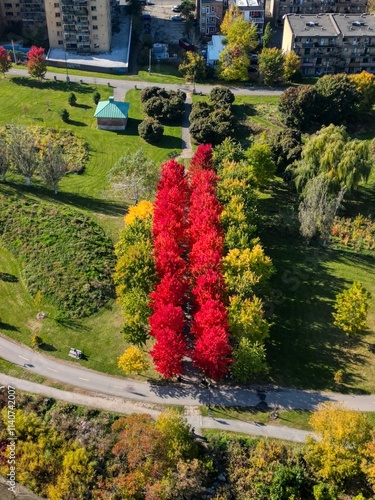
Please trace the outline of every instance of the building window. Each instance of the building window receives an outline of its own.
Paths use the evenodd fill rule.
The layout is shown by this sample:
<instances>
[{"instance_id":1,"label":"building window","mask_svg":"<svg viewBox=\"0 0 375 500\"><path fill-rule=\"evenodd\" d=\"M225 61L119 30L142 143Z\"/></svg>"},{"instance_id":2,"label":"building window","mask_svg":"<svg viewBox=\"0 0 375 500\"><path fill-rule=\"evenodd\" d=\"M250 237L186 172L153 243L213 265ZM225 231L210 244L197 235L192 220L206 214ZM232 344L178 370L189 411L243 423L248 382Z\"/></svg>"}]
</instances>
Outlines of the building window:
<instances>
[{"instance_id":1,"label":"building window","mask_svg":"<svg viewBox=\"0 0 375 500\"><path fill-rule=\"evenodd\" d=\"M13 12L6 12L6 16L9 17L13 17Z\"/></svg>"},{"instance_id":2,"label":"building window","mask_svg":"<svg viewBox=\"0 0 375 500\"><path fill-rule=\"evenodd\" d=\"M10 3L5 3L4 6L6 8L12 8L12 4Z\"/></svg>"},{"instance_id":3,"label":"building window","mask_svg":"<svg viewBox=\"0 0 375 500\"><path fill-rule=\"evenodd\" d=\"M58 45L63 45L63 40L58 40Z\"/></svg>"},{"instance_id":4,"label":"building window","mask_svg":"<svg viewBox=\"0 0 375 500\"><path fill-rule=\"evenodd\" d=\"M95 35L97 34L93 35L93 39L95 40L99 39L99 35Z\"/></svg>"},{"instance_id":5,"label":"building window","mask_svg":"<svg viewBox=\"0 0 375 500\"><path fill-rule=\"evenodd\" d=\"M59 3L54 3L54 8L59 8Z\"/></svg>"},{"instance_id":6,"label":"building window","mask_svg":"<svg viewBox=\"0 0 375 500\"><path fill-rule=\"evenodd\" d=\"M61 26L61 22L56 22L56 26L59 27Z\"/></svg>"},{"instance_id":7,"label":"building window","mask_svg":"<svg viewBox=\"0 0 375 500\"><path fill-rule=\"evenodd\" d=\"M94 44L94 48L99 48L99 44Z\"/></svg>"},{"instance_id":8,"label":"building window","mask_svg":"<svg viewBox=\"0 0 375 500\"><path fill-rule=\"evenodd\" d=\"M98 25L93 25L92 28L94 30L98 30Z\"/></svg>"},{"instance_id":9,"label":"building window","mask_svg":"<svg viewBox=\"0 0 375 500\"><path fill-rule=\"evenodd\" d=\"M97 20L97 16L95 15L96 16L92 16L92 20Z\"/></svg>"},{"instance_id":10,"label":"building window","mask_svg":"<svg viewBox=\"0 0 375 500\"><path fill-rule=\"evenodd\" d=\"M61 31L57 31L57 36L61 36L62 34L62 32Z\"/></svg>"},{"instance_id":11,"label":"building window","mask_svg":"<svg viewBox=\"0 0 375 500\"><path fill-rule=\"evenodd\" d=\"M56 12L55 15L56 19L57 18L61 17L60 12Z\"/></svg>"},{"instance_id":12,"label":"building window","mask_svg":"<svg viewBox=\"0 0 375 500\"><path fill-rule=\"evenodd\" d=\"M202 13L205 14L206 12L206 8L204 7L202 7Z\"/></svg>"},{"instance_id":13,"label":"building window","mask_svg":"<svg viewBox=\"0 0 375 500\"><path fill-rule=\"evenodd\" d=\"M91 6L91 11L96 11L96 6Z\"/></svg>"},{"instance_id":14,"label":"building window","mask_svg":"<svg viewBox=\"0 0 375 500\"><path fill-rule=\"evenodd\" d=\"M206 13L209 14L210 10L210 9L208 6L206 9Z\"/></svg>"},{"instance_id":15,"label":"building window","mask_svg":"<svg viewBox=\"0 0 375 500\"><path fill-rule=\"evenodd\" d=\"M211 12L215 12L215 7L213 6L211 6Z\"/></svg>"}]
</instances>

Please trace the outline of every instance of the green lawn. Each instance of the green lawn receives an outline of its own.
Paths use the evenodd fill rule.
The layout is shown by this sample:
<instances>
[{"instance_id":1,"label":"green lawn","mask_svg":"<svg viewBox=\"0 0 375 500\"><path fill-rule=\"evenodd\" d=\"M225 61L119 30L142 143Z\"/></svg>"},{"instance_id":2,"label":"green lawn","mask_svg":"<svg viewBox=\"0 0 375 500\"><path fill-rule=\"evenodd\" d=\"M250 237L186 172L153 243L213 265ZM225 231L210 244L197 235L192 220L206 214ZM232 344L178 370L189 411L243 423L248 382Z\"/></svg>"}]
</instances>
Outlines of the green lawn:
<instances>
[{"instance_id":1,"label":"green lawn","mask_svg":"<svg viewBox=\"0 0 375 500\"><path fill-rule=\"evenodd\" d=\"M309 387L313 389L325 389L364 393L375 392L375 282L375 258L363 255L355 254L345 250L327 249L307 246L299 236L296 223L293 230L289 221L293 220L292 208L297 206L293 201L293 195L280 180L274 182L273 187L260 201L259 210L263 217L260 227L260 237L277 270L271 284L272 291L266 308L270 318L274 323L267 346L272 381L283 386ZM349 338L333 326L332 321L333 304L337 293L348 287L356 280L361 280L373 297L368 317L368 330L358 337ZM345 371L344 383L339 388L334 381L334 373L340 369Z\"/></svg>"}]
</instances>

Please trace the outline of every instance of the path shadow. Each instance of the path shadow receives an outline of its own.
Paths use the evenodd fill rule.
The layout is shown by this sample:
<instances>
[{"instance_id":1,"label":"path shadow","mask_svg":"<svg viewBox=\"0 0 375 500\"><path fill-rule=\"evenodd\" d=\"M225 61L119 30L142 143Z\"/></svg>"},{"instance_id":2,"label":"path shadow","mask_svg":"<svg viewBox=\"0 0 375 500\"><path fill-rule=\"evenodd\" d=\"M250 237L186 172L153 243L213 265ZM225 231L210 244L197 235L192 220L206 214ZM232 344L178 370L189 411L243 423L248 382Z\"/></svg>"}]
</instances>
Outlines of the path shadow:
<instances>
[{"instance_id":1,"label":"path shadow","mask_svg":"<svg viewBox=\"0 0 375 500\"><path fill-rule=\"evenodd\" d=\"M20 280L17 277L9 273L4 272L0 272L0 281L2 281L12 283L16 283Z\"/></svg>"}]
</instances>

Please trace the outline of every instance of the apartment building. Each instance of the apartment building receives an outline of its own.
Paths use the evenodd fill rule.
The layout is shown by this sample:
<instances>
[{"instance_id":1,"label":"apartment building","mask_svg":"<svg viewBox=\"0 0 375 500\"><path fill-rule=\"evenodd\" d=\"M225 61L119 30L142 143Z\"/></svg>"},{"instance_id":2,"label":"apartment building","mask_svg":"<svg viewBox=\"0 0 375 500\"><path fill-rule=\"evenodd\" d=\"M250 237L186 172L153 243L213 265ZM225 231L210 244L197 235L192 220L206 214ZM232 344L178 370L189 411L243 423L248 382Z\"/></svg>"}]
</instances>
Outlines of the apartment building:
<instances>
[{"instance_id":1,"label":"apartment building","mask_svg":"<svg viewBox=\"0 0 375 500\"><path fill-rule=\"evenodd\" d=\"M275 23L281 24L283 21L283 16L289 13L304 14L334 13L353 14L363 13L367 11L367 0L270 0L270 13Z\"/></svg>"},{"instance_id":2,"label":"apartment building","mask_svg":"<svg viewBox=\"0 0 375 500\"><path fill-rule=\"evenodd\" d=\"M256 25L259 36L262 36L264 29L264 10L265 12L263 0L230 0L229 4L231 4L238 7L240 11L244 14L244 19L255 24Z\"/></svg>"},{"instance_id":3,"label":"apartment building","mask_svg":"<svg viewBox=\"0 0 375 500\"><path fill-rule=\"evenodd\" d=\"M69 52L84 54L108 52L111 46L111 0L45 0L45 4L47 24L50 48L61 48Z\"/></svg>"},{"instance_id":4,"label":"apartment building","mask_svg":"<svg viewBox=\"0 0 375 500\"><path fill-rule=\"evenodd\" d=\"M46 20L43 0L0 0L0 24L3 29L14 30L20 34L27 31L32 32L39 29L45 29L46 25Z\"/></svg>"},{"instance_id":5,"label":"apartment building","mask_svg":"<svg viewBox=\"0 0 375 500\"><path fill-rule=\"evenodd\" d=\"M200 33L205 36L210 36L215 35L220 32L220 26L222 22L224 13L224 5L223 0L200 0L200 10L199 21Z\"/></svg>"},{"instance_id":6,"label":"apartment building","mask_svg":"<svg viewBox=\"0 0 375 500\"><path fill-rule=\"evenodd\" d=\"M318 76L335 73L344 72L349 74L358 73L364 70L375 74L375 16L370 14L333 14L303 15L289 14L285 16L282 47L284 52L293 50L301 59L301 71L304 76Z\"/></svg>"}]
</instances>

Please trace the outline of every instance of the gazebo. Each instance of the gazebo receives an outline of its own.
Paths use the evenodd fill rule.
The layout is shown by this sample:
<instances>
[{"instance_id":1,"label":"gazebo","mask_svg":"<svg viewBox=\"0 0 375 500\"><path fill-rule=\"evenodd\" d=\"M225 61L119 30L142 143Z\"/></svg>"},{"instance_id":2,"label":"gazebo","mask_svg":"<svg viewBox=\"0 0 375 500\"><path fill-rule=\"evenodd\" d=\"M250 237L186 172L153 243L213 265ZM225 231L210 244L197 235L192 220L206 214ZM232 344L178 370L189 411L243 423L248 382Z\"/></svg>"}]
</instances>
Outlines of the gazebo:
<instances>
[{"instance_id":1,"label":"gazebo","mask_svg":"<svg viewBox=\"0 0 375 500\"><path fill-rule=\"evenodd\" d=\"M125 102L115 101L113 97L109 97L109 101L102 101L98 103L94 116L97 120L97 125L99 129L115 131L120 130L125 130L128 118L128 112L130 103Z\"/></svg>"}]
</instances>

